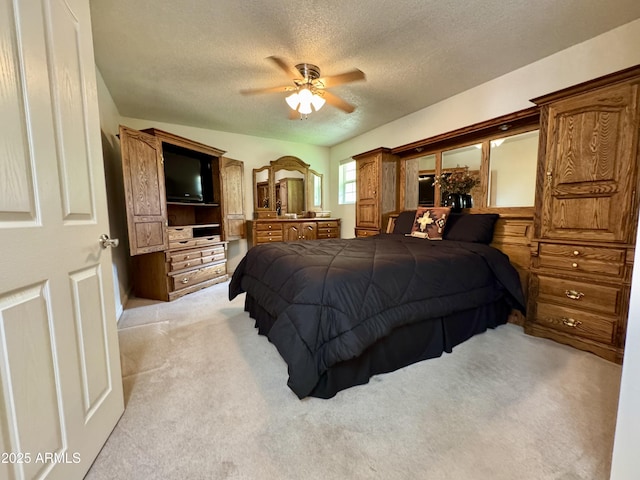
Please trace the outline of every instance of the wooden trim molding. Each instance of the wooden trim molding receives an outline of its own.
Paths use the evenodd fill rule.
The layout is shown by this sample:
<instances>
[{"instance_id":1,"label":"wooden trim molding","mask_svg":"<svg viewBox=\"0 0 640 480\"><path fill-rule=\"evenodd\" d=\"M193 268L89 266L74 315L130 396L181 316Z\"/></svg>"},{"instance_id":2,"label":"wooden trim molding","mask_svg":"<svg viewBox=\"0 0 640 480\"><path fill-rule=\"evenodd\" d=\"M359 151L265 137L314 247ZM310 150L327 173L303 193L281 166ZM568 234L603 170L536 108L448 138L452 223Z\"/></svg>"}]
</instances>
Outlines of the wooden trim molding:
<instances>
[{"instance_id":1,"label":"wooden trim molding","mask_svg":"<svg viewBox=\"0 0 640 480\"><path fill-rule=\"evenodd\" d=\"M539 127L539 107L535 106L523 110L441 134L391 149L391 153L402 159L420 156L436 150L443 150L470 143L480 139L484 140L492 136L497 137L508 132L510 136L516 130L525 131Z\"/></svg>"}]
</instances>

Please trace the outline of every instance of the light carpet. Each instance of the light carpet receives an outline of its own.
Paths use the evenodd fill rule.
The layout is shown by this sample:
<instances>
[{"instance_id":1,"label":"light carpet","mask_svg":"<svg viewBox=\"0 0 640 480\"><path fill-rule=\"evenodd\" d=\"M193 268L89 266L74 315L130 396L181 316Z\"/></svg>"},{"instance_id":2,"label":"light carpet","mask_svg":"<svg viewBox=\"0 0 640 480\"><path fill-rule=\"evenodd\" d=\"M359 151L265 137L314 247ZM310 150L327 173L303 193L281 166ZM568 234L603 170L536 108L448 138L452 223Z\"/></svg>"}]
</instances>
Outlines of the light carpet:
<instances>
[{"instance_id":1,"label":"light carpet","mask_svg":"<svg viewBox=\"0 0 640 480\"><path fill-rule=\"evenodd\" d=\"M578 350L524 334L521 327L509 324L485 332L454 348L452 353L373 378L368 384L348 389L329 400L310 398L300 400L287 388L287 368L274 346L256 332L253 321L243 309L244 294L229 303L226 282L169 303L133 299L128 303L119 326L126 410L88 474L86 480L121 479L261 479L508 480L608 480L621 370L620 366Z\"/></svg>"}]
</instances>

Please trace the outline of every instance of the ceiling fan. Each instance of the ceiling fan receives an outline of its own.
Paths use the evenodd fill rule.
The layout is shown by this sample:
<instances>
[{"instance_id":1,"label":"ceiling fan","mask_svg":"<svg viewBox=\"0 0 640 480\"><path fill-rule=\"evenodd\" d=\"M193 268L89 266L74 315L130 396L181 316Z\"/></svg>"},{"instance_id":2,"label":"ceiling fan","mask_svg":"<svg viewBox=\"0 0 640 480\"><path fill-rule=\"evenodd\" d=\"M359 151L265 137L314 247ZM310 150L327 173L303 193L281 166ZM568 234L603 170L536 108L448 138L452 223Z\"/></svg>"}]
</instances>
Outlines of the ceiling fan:
<instances>
[{"instance_id":1,"label":"ceiling fan","mask_svg":"<svg viewBox=\"0 0 640 480\"><path fill-rule=\"evenodd\" d=\"M285 99L291 110L291 118L299 118L303 115L307 115L322 108L325 102L348 113L352 113L356 107L326 89L339 85L365 79L365 74L359 68L337 75L320 77L320 68L315 65L306 63L297 64L293 67L280 58L275 56L266 57L288 75L294 85L285 85L273 87L250 89L244 89L239 91L244 95L285 92L289 94Z\"/></svg>"}]
</instances>

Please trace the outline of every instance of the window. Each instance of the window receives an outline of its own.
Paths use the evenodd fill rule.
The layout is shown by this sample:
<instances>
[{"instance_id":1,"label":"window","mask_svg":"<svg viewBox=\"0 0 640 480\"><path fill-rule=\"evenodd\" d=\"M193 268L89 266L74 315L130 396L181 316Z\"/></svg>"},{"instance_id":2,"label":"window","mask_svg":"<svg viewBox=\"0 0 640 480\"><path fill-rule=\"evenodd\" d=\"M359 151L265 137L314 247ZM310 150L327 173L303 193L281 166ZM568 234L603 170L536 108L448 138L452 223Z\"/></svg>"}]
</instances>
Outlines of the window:
<instances>
[{"instance_id":1,"label":"window","mask_svg":"<svg viewBox=\"0 0 640 480\"><path fill-rule=\"evenodd\" d=\"M339 173L339 204L355 204L356 200L356 164L355 160L350 159L342 162L341 161Z\"/></svg>"}]
</instances>

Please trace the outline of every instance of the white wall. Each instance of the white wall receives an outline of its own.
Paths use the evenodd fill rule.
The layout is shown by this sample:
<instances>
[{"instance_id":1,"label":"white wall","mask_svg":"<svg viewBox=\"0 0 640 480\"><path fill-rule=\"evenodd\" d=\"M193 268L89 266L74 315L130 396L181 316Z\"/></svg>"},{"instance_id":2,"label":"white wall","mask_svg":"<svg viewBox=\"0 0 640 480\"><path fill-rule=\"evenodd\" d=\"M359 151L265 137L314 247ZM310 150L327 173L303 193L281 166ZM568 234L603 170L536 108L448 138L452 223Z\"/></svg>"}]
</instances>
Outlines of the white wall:
<instances>
[{"instance_id":1,"label":"white wall","mask_svg":"<svg viewBox=\"0 0 640 480\"><path fill-rule=\"evenodd\" d=\"M618 480L637 479L640 475L640 457L639 453L640 437L640 295L640 248L636 248L634 263L636 267L633 272L628 326L626 337L626 348L623 366L615 440L614 444L611 479ZM637 236L636 244L640 246L640 235Z\"/></svg>"},{"instance_id":2,"label":"white wall","mask_svg":"<svg viewBox=\"0 0 640 480\"><path fill-rule=\"evenodd\" d=\"M100 117L102 145L109 217L110 237L120 239L120 247L111 250L113 262L114 288L116 299L116 314L119 319L131 291L130 259L127 246L128 242L126 215L119 142L117 138L119 119L119 113L105 84L100 72L96 68L97 88Z\"/></svg>"}]
</instances>

